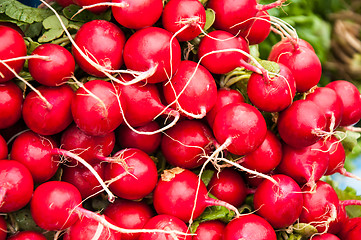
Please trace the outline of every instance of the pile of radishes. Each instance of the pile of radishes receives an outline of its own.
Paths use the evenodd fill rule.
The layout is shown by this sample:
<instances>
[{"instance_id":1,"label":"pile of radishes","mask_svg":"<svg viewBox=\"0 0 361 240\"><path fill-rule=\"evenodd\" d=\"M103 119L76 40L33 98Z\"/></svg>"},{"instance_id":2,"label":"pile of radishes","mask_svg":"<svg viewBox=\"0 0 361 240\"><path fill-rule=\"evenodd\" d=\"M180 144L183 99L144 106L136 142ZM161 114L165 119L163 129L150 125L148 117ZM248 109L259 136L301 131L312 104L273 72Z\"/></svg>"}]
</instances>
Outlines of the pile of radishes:
<instances>
[{"instance_id":1,"label":"pile of radishes","mask_svg":"<svg viewBox=\"0 0 361 240\"><path fill-rule=\"evenodd\" d=\"M80 11L90 11L96 14L111 11L113 20L92 20L82 24L75 34L69 32L63 22L63 17L46 1L43 6L51 9L62 25L69 42L66 46L50 43L41 44L29 54L21 31L11 24L0 24L0 240L46 239L43 233L52 232L52 239L163 240L167 239L210 240L271 240L280 239L355 240L361 237L361 218L348 219L346 205L360 205L360 201L350 200L340 201L334 189L322 177L337 173L356 178L344 169L345 153L342 143L349 131L360 131L354 126L361 118L361 99L359 90L349 82L340 80L318 87L322 71L321 64L311 45L298 37L296 31L286 23L269 15L266 10L283 5L285 1L279 0L267 5L258 4L255 0L115 0L111 2L104 0L55 0L62 8L75 4L82 7ZM274 46L267 60L260 59L249 51L268 37L271 30L283 39ZM30 208L31 216L38 228L34 230L20 231L14 225L13 213ZM208 214L223 208L224 215L210 218ZM92 203L100 200L102 207L96 208Z\"/></svg>"}]
</instances>

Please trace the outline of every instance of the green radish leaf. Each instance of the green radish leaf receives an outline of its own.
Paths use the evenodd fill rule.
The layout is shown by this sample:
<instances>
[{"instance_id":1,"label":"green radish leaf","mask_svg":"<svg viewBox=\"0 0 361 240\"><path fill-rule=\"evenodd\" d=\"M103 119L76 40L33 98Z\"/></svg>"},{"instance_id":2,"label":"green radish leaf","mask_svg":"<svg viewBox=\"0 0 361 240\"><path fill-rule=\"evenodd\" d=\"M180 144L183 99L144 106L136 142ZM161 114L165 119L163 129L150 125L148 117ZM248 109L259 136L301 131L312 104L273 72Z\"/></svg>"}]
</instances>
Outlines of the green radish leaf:
<instances>
[{"instance_id":1,"label":"green radish leaf","mask_svg":"<svg viewBox=\"0 0 361 240\"><path fill-rule=\"evenodd\" d=\"M44 33L38 40L40 43L49 42L62 36L64 32L64 30L61 25L58 18L54 15L52 15L44 20L43 23L43 27L48 30L44 32ZM67 19L65 17L61 16L61 19L65 26L66 27L67 27L69 23Z\"/></svg>"},{"instance_id":2,"label":"green radish leaf","mask_svg":"<svg viewBox=\"0 0 361 240\"><path fill-rule=\"evenodd\" d=\"M213 24L215 20L215 13L213 9L208 8L207 10L206 8L206 22L203 30L205 31L209 29Z\"/></svg>"},{"instance_id":3,"label":"green radish leaf","mask_svg":"<svg viewBox=\"0 0 361 240\"><path fill-rule=\"evenodd\" d=\"M103 20L110 21L111 19L111 9L103 13L99 14L95 14L88 10L85 10L76 15L75 15L81 8L82 7L72 4L64 8L62 12L65 17L70 20L77 22L84 22L82 23L88 22L94 20Z\"/></svg>"},{"instance_id":4,"label":"green radish leaf","mask_svg":"<svg viewBox=\"0 0 361 240\"><path fill-rule=\"evenodd\" d=\"M346 131L346 139L345 137L342 141L343 146L345 150L346 154L347 155L351 153L352 153L353 149L358 145L358 139L360 138L361 134L356 132L348 131ZM343 136L341 135L338 137L342 139Z\"/></svg>"}]
</instances>

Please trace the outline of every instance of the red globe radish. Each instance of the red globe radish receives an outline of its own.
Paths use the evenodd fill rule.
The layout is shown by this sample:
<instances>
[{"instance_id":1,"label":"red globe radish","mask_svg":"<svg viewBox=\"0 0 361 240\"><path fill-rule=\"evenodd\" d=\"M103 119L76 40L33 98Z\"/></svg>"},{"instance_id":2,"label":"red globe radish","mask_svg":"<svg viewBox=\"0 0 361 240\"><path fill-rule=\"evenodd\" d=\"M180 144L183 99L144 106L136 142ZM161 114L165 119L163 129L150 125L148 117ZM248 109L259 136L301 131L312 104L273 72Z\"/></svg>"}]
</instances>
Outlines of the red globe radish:
<instances>
[{"instance_id":1,"label":"red globe radish","mask_svg":"<svg viewBox=\"0 0 361 240\"><path fill-rule=\"evenodd\" d=\"M4 160L8 158L8 147L6 142L4 138L0 135L0 160Z\"/></svg>"},{"instance_id":2,"label":"red globe radish","mask_svg":"<svg viewBox=\"0 0 361 240\"><path fill-rule=\"evenodd\" d=\"M71 104L74 96L74 92L70 86L66 85L61 85L63 86L53 87L41 86L36 89L41 93L41 95L51 104L49 105L44 104L42 99L38 95L36 92L32 91L26 96L24 101L22 110L22 114L24 121L29 128L33 131L39 134L44 135L53 135L59 133L64 130L70 125L73 120L71 109Z\"/></svg>"},{"instance_id":3,"label":"red globe radish","mask_svg":"<svg viewBox=\"0 0 361 240\"><path fill-rule=\"evenodd\" d=\"M311 238L309 239L314 240L340 240L340 238L339 238L335 235L329 233L325 233L325 234L314 236Z\"/></svg>"},{"instance_id":4,"label":"red globe radish","mask_svg":"<svg viewBox=\"0 0 361 240\"><path fill-rule=\"evenodd\" d=\"M343 106L343 112L341 120L340 126L347 126L352 125L358 122L361 118L361 107L360 109L361 101L361 96L359 91L356 86L349 82L344 80L339 80L337 81L333 81L326 85L326 87L333 89L340 98L342 102Z\"/></svg>"},{"instance_id":5,"label":"red globe radish","mask_svg":"<svg viewBox=\"0 0 361 240\"><path fill-rule=\"evenodd\" d=\"M154 213L150 206L143 201L134 201L122 199L118 199L113 203L109 204L105 209L104 214L112 220L118 226L127 229L142 229L147 222L154 216ZM140 233L134 233L132 234L121 234L121 240L136 240L140 237Z\"/></svg>"},{"instance_id":6,"label":"red globe radish","mask_svg":"<svg viewBox=\"0 0 361 240\"><path fill-rule=\"evenodd\" d=\"M141 199L152 192L156 185L158 177L156 165L148 155L142 151L134 148L128 148L130 149L125 149L118 152L113 156L113 161L106 166L104 172L106 180L110 182L109 187L114 194L122 198L133 200ZM130 189L129 186L133 186Z\"/></svg>"},{"instance_id":7,"label":"red globe radish","mask_svg":"<svg viewBox=\"0 0 361 240\"><path fill-rule=\"evenodd\" d=\"M162 23L164 28L170 32L174 34L178 41L189 41L193 39L199 35L202 31L205 25L206 19L206 13L204 8L202 4L197 0L172 0L168 1L164 8L162 16Z\"/></svg>"},{"instance_id":8,"label":"red globe radish","mask_svg":"<svg viewBox=\"0 0 361 240\"><path fill-rule=\"evenodd\" d=\"M269 112L279 112L285 109L292 104L296 91L296 85L295 80L292 73L284 64L279 64L280 70L278 74L274 76L270 75L268 79L265 79L261 74L255 73L252 74L248 81L247 88L247 94L250 100L259 110Z\"/></svg>"},{"instance_id":9,"label":"red globe radish","mask_svg":"<svg viewBox=\"0 0 361 240\"><path fill-rule=\"evenodd\" d=\"M74 121L79 128L88 135L97 136L103 136L113 131L123 122L122 111L125 112L125 105L122 100L121 93L112 83L101 80L94 80L85 83L76 91L71 103L71 110Z\"/></svg>"},{"instance_id":10,"label":"red globe radish","mask_svg":"<svg viewBox=\"0 0 361 240\"><path fill-rule=\"evenodd\" d=\"M276 240L276 234L271 225L263 218L254 214L246 214L248 215L243 215L238 218L234 219L230 222L227 225L224 232L223 240L237 240L241 239L254 240Z\"/></svg>"},{"instance_id":11,"label":"red globe radish","mask_svg":"<svg viewBox=\"0 0 361 240\"><path fill-rule=\"evenodd\" d=\"M7 232L7 225L5 220L3 216L0 216L0 240L6 240Z\"/></svg>"},{"instance_id":12,"label":"red globe radish","mask_svg":"<svg viewBox=\"0 0 361 240\"><path fill-rule=\"evenodd\" d=\"M19 210L25 206L30 200L32 196L33 192L34 185L32 176L28 169L22 163L12 160L0 160L0 180L1 178L0 187L0 213L7 213Z\"/></svg>"},{"instance_id":13,"label":"red globe radish","mask_svg":"<svg viewBox=\"0 0 361 240\"><path fill-rule=\"evenodd\" d=\"M278 56L284 52L291 51L301 46L309 49L314 52L314 50L311 44L304 40L300 38L297 38L287 37L277 43L273 46L268 58L270 59L274 59Z\"/></svg>"},{"instance_id":14,"label":"red globe radish","mask_svg":"<svg viewBox=\"0 0 361 240\"><path fill-rule=\"evenodd\" d=\"M103 20L93 20L82 25L75 35L74 41L78 48L73 45L72 50L76 62L80 67L82 69L89 74L99 77L104 77L106 76L105 72L110 72L113 70L118 70L123 64L123 49L126 41L125 36L121 29L113 23ZM81 54L80 50L92 60L93 64ZM101 66L94 66L94 63L96 63Z\"/></svg>"},{"instance_id":15,"label":"red globe radish","mask_svg":"<svg viewBox=\"0 0 361 240\"><path fill-rule=\"evenodd\" d=\"M224 206L231 210L235 211L237 215L239 215L238 210L233 206L225 202L207 197L207 189L203 182L198 182L200 181L196 174L188 170L177 167L169 170L165 170L157 184L157 185L153 193L153 204L158 214L166 214L174 216L185 222L191 221L199 216L204 211L207 206L217 205Z\"/></svg>"},{"instance_id":16,"label":"red globe radish","mask_svg":"<svg viewBox=\"0 0 361 240\"><path fill-rule=\"evenodd\" d=\"M0 25L0 40L1 44L0 51L0 61L6 61L6 64L17 73L21 71L25 62L25 59L15 59L23 57L27 55L27 48L24 40L22 36L19 32L12 28L4 25ZM2 63L0 63L0 84L8 81L15 77L15 75Z\"/></svg>"},{"instance_id":17,"label":"red globe radish","mask_svg":"<svg viewBox=\"0 0 361 240\"><path fill-rule=\"evenodd\" d=\"M288 108L280 113L277 124L279 134L282 140L292 147L300 148L312 145L326 135L330 135L331 134L325 131L327 123L325 115L321 108L320 108L313 102L309 100L297 100Z\"/></svg>"},{"instance_id":18,"label":"red globe radish","mask_svg":"<svg viewBox=\"0 0 361 240\"><path fill-rule=\"evenodd\" d=\"M223 234L226 224L218 220L213 220L209 221L201 222L198 226L194 236L193 236L192 240L222 240L223 238Z\"/></svg>"},{"instance_id":19,"label":"red globe radish","mask_svg":"<svg viewBox=\"0 0 361 240\"><path fill-rule=\"evenodd\" d=\"M354 217L356 218L351 218L344 222L342 230L338 236L343 240L356 240L359 238L361 231L360 223L361 221L361 217Z\"/></svg>"},{"instance_id":20,"label":"red globe radish","mask_svg":"<svg viewBox=\"0 0 361 240\"><path fill-rule=\"evenodd\" d=\"M115 130L117 142L121 148L136 148L141 150L150 155L154 153L159 147L161 143L162 135L161 133L155 133L151 135L138 134L131 129L125 125L120 125L116 131ZM152 121L144 125L134 129L139 132L154 132L159 131L160 127L158 123L154 121Z\"/></svg>"},{"instance_id":21,"label":"red globe radish","mask_svg":"<svg viewBox=\"0 0 361 240\"><path fill-rule=\"evenodd\" d=\"M215 105L217 92L217 87L213 77L207 69L192 61L186 60L181 62L175 75L167 82L163 82L163 92L167 103L176 108L184 115L193 118L203 118L210 109Z\"/></svg>"},{"instance_id":22,"label":"red globe radish","mask_svg":"<svg viewBox=\"0 0 361 240\"><path fill-rule=\"evenodd\" d=\"M201 166L205 160L204 156L208 155L211 151L212 146L215 141L211 130L203 123L197 120L185 120L178 123L173 127L164 132L161 142L161 149L164 156L167 162L174 166L183 168L192 169Z\"/></svg>"},{"instance_id":23,"label":"red globe radish","mask_svg":"<svg viewBox=\"0 0 361 240\"><path fill-rule=\"evenodd\" d=\"M108 1L104 0L73 0L73 4L75 4L82 7L90 6L96 4L98 4L106 2ZM107 10L107 6L95 6L97 7L93 7L89 8L89 11L94 12L92 13L99 14L105 12Z\"/></svg>"},{"instance_id":24,"label":"red globe radish","mask_svg":"<svg viewBox=\"0 0 361 240\"><path fill-rule=\"evenodd\" d=\"M249 45L253 45L258 44L264 41L268 36L271 30L271 25L270 16L267 11L258 11L255 16L253 22L249 25L248 20L245 24L249 26L247 27L243 29L242 25L240 25L241 30L238 34L245 39L248 43Z\"/></svg>"},{"instance_id":25,"label":"red globe radish","mask_svg":"<svg viewBox=\"0 0 361 240\"><path fill-rule=\"evenodd\" d=\"M298 184L290 177L286 175L279 174L271 176L278 182L278 186L267 180L265 180L258 186L254 195L254 208L257 209L256 214L264 218L271 224L273 228L278 229L286 228L294 223L299 217L303 209L303 198L301 190Z\"/></svg>"},{"instance_id":26,"label":"red globe radish","mask_svg":"<svg viewBox=\"0 0 361 240\"><path fill-rule=\"evenodd\" d=\"M16 234L9 237L8 240L45 240L47 239L44 235L39 232L29 230L27 231L23 231L16 233Z\"/></svg>"},{"instance_id":27,"label":"red globe radish","mask_svg":"<svg viewBox=\"0 0 361 240\"><path fill-rule=\"evenodd\" d=\"M210 193L216 197L216 198L226 202L238 208L243 204L248 194L248 190L242 177L238 171L231 168L226 168L221 171L217 173L214 173L207 187Z\"/></svg>"},{"instance_id":28,"label":"red globe radish","mask_svg":"<svg viewBox=\"0 0 361 240\"><path fill-rule=\"evenodd\" d=\"M28 66L29 72L34 79L38 82L43 85L50 86L58 86L62 84L67 82L69 78L73 75L75 68L75 61L71 53L65 48L56 44L49 43L38 46L32 53L32 56L38 56L48 57L47 60L35 58L28 59ZM38 70L41 69L41 71Z\"/></svg>"},{"instance_id":29,"label":"red globe radish","mask_svg":"<svg viewBox=\"0 0 361 240\"><path fill-rule=\"evenodd\" d=\"M174 38L173 38L171 33L161 28L155 27L149 27L137 31L128 39L124 47L124 63L128 69L138 71L150 73L145 80L147 83L156 83L165 81L175 73L181 61L181 49L178 41Z\"/></svg>"},{"instance_id":30,"label":"red globe radish","mask_svg":"<svg viewBox=\"0 0 361 240\"><path fill-rule=\"evenodd\" d=\"M15 124L21 117L21 112L23 101L23 96L22 92L18 86L12 81L6 81L8 82L0 83L0 113L1 111L0 120L0 129L4 129L9 127Z\"/></svg>"}]
</instances>

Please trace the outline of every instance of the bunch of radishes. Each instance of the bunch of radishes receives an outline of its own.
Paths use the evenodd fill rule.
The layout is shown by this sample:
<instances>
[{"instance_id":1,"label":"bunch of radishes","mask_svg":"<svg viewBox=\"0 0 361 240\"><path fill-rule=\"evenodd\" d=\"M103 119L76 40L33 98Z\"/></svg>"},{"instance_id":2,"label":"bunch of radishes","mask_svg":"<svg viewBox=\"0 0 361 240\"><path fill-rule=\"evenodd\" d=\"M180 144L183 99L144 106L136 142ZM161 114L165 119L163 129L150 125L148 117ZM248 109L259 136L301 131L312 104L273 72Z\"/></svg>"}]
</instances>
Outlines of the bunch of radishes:
<instances>
[{"instance_id":1,"label":"bunch of radishes","mask_svg":"<svg viewBox=\"0 0 361 240\"><path fill-rule=\"evenodd\" d=\"M63 46L52 43L41 44L29 54L23 37L16 27L6 24L0 25L0 130L0 200L0 239L46 239L39 231L14 231L12 213L30 208L32 219L44 232L52 231L55 239L123 239L158 240L162 239L233 240L266 240L294 238L326 240L356 240L361 236L360 219L349 219L345 210L346 205L360 205L359 201L340 201L334 189L320 178L337 172L349 177L356 177L344 169L345 153L342 142L347 136L347 131L359 131L354 126L361 118L361 98L358 89L348 81L333 81L324 87L318 86L322 71L320 62L311 45L298 37L296 32L286 23L269 15L266 10L283 5L282 0L266 5L259 4L254 0L168 0L121 0L107 1L73 0L84 10L99 14L111 7L112 21L94 20L84 23L73 36L63 23L63 17L45 1L44 6L52 10L62 26L70 44ZM250 45L260 44L272 31L281 35L282 40L274 46L267 61L250 54ZM104 208L99 209L88 206L92 199L102 199ZM223 216L209 218L209 210L227 209ZM64 9L73 1L56 0Z\"/></svg>"}]
</instances>

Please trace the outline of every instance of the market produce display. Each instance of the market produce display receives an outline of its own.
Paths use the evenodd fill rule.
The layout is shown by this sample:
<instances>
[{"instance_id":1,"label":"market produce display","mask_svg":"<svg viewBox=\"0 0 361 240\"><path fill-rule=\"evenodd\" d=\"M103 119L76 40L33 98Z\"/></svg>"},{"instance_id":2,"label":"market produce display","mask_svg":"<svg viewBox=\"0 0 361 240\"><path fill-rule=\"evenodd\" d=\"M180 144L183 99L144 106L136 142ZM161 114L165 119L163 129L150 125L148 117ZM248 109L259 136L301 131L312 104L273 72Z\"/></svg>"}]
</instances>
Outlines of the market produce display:
<instances>
[{"instance_id":1,"label":"market produce display","mask_svg":"<svg viewBox=\"0 0 361 240\"><path fill-rule=\"evenodd\" d=\"M0 0L0 240L50 239L79 240L182 240L355 240L361 238L361 198L350 189L340 190L330 176L336 173L348 178L361 179L346 169L347 156L357 144L361 130L357 125L361 118L361 94L356 85L345 79L334 79L328 82L321 81L323 70L317 47L299 36L296 27L270 13L273 9L292 8L292 1L280 0L260 4L255 0L119 0L110 2L103 0L66 0L42 1L36 9L14 0ZM266 57L261 57L262 44L271 36L278 39Z\"/></svg>"}]
</instances>

